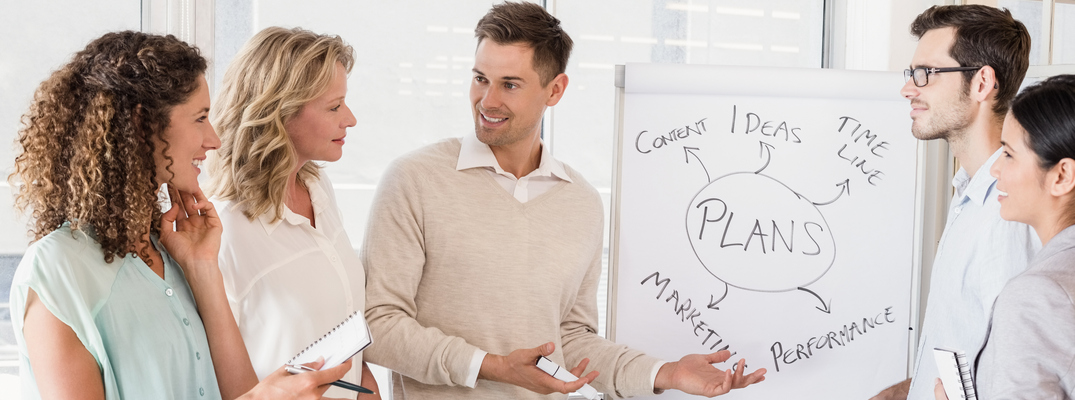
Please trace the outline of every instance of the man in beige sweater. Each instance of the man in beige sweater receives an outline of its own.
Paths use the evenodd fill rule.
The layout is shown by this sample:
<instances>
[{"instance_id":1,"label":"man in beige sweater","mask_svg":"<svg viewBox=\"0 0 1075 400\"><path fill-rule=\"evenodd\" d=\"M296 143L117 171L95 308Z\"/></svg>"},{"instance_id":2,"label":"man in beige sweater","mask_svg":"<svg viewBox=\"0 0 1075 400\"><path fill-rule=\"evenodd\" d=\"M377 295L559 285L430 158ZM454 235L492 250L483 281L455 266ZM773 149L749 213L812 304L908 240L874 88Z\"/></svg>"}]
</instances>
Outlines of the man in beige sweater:
<instances>
[{"instance_id":1,"label":"man in beige sweater","mask_svg":"<svg viewBox=\"0 0 1075 400\"><path fill-rule=\"evenodd\" d=\"M587 383L614 397L630 397L675 389L711 397L764 380L764 369L744 376L742 360L734 373L710 365L729 359L728 352L689 355L676 362L664 362L596 335L596 294L602 263L603 209L598 193L577 172L553 158L540 139L541 118L545 109L558 103L569 81L564 73L573 43L556 19L534 3L506 3L495 6L476 26L477 47L470 95L476 135L439 142L399 158L384 175L372 208L362 257L367 270L367 316L375 341L365 354L368 360L393 369L393 386L396 399L521 399L560 398ZM534 365L543 354L581 378L573 382L559 382Z\"/></svg>"}]
</instances>

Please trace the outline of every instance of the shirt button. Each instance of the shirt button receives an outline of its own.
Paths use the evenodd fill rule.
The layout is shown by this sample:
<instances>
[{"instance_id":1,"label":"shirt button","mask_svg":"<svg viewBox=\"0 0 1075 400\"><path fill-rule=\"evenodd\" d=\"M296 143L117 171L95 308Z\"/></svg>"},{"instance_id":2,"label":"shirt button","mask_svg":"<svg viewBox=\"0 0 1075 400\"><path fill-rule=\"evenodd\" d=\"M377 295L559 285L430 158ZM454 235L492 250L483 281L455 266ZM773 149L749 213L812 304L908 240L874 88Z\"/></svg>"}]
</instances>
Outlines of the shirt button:
<instances>
[{"instance_id":1,"label":"shirt button","mask_svg":"<svg viewBox=\"0 0 1075 400\"><path fill-rule=\"evenodd\" d=\"M165 290L165 294L170 297L173 296L174 291L170 288L169 288Z\"/></svg>"},{"instance_id":2,"label":"shirt button","mask_svg":"<svg viewBox=\"0 0 1075 400\"><path fill-rule=\"evenodd\" d=\"M954 211L955 211L955 213L959 214L961 212L962 208L963 207L956 207Z\"/></svg>"},{"instance_id":3,"label":"shirt button","mask_svg":"<svg viewBox=\"0 0 1075 400\"><path fill-rule=\"evenodd\" d=\"M200 360L200 352L196 352L196 359L199 360Z\"/></svg>"},{"instance_id":4,"label":"shirt button","mask_svg":"<svg viewBox=\"0 0 1075 400\"><path fill-rule=\"evenodd\" d=\"M190 323L189 325L189 320L186 318L184 318L183 321L184 325L188 325L189 327Z\"/></svg>"},{"instance_id":5,"label":"shirt button","mask_svg":"<svg viewBox=\"0 0 1075 400\"><path fill-rule=\"evenodd\" d=\"M338 257L336 256L331 256L331 261L336 262L338 261Z\"/></svg>"},{"instance_id":6,"label":"shirt button","mask_svg":"<svg viewBox=\"0 0 1075 400\"><path fill-rule=\"evenodd\" d=\"M200 396L204 396L204 388L199 388L199 394Z\"/></svg>"}]
</instances>

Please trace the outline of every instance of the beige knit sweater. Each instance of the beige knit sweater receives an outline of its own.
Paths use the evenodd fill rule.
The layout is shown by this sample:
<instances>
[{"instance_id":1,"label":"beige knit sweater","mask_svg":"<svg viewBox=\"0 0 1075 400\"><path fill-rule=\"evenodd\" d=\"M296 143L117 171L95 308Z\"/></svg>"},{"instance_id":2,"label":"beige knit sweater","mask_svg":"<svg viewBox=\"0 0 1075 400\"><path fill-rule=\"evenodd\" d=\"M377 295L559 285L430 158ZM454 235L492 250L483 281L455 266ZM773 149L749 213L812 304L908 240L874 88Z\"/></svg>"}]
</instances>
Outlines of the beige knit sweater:
<instances>
[{"instance_id":1,"label":"beige knit sweater","mask_svg":"<svg viewBox=\"0 0 1075 400\"><path fill-rule=\"evenodd\" d=\"M597 336L596 294L601 267L603 206L596 191L575 171L566 167L573 183L563 181L543 195L524 204L517 201L481 169L456 170L461 140L451 139L422 148L395 161L385 173L372 206L362 257L367 270L367 316L375 342L365 353L367 360L392 369L395 399L535 399L567 397L563 395L544 396L510 385L480 379L473 390L464 386L476 348L503 356L516 349L535 347L552 340L558 349L549 359L566 366L575 366L584 358L591 358L589 370L601 371L594 388L619 397L652 394L653 386L650 375L659 360Z\"/></svg>"}]
</instances>

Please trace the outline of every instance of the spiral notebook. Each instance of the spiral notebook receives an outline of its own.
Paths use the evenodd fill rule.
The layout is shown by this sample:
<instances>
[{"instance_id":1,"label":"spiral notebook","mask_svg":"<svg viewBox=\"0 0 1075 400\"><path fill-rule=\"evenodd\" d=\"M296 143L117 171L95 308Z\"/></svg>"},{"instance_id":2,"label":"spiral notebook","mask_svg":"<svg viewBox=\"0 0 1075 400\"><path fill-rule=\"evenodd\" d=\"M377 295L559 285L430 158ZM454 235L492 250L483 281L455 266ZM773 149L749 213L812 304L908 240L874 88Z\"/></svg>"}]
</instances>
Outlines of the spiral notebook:
<instances>
[{"instance_id":1,"label":"spiral notebook","mask_svg":"<svg viewBox=\"0 0 1075 400\"><path fill-rule=\"evenodd\" d=\"M976 400L976 392L971 374L970 367L965 354L963 351L938 348L934 348L934 355L941 381L948 399L953 400Z\"/></svg>"},{"instance_id":2,"label":"spiral notebook","mask_svg":"<svg viewBox=\"0 0 1075 400\"><path fill-rule=\"evenodd\" d=\"M331 368L341 364L372 344L372 338L369 328L363 316L357 311L349 316L342 322L323 336L308 346L287 362L288 365L298 365L316 361L318 357L323 357L325 362L321 369Z\"/></svg>"}]
</instances>

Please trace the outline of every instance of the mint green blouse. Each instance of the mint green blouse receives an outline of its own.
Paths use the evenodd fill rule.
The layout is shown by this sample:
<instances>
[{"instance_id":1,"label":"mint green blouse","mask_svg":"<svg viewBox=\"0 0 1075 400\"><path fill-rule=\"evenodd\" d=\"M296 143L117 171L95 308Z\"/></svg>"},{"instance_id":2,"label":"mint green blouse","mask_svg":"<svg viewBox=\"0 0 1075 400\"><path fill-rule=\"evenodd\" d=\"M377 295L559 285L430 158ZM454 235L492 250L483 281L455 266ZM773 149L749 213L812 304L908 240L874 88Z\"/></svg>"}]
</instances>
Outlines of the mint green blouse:
<instances>
[{"instance_id":1,"label":"mint green blouse","mask_svg":"<svg viewBox=\"0 0 1075 400\"><path fill-rule=\"evenodd\" d=\"M11 317L19 350L20 376L25 399L41 399L29 360L23 330L28 289L33 289L44 306L73 330L100 367L107 399L221 399L204 328L191 291L179 266L154 239L154 244L161 252L165 267L164 280L156 275L142 260L131 255L106 263L99 245L89 233L73 230L67 224L29 246L15 273L10 296Z\"/></svg>"}]
</instances>

